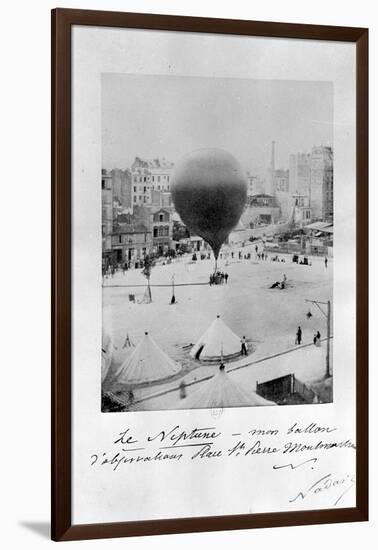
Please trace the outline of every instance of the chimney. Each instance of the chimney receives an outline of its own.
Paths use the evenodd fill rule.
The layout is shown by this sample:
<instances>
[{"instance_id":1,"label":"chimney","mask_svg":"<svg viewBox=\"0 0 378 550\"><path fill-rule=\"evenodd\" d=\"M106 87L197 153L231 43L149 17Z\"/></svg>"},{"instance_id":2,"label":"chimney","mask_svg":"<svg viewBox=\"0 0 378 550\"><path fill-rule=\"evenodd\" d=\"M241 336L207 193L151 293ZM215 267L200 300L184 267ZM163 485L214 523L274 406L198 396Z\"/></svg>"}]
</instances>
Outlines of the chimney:
<instances>
[{"instance_id":1,"label":"chimney","mask_svg":"<svg viewBox=\"0 0 378 550\"><path fill-rule=\"evenodd\" d=\"M271 169L273 173L275 169L275 141L272 141L271 159Z\"/></svg>"},{"instance_id":2,"label":"chimney","mask_svg":"<svg viewBox=\"0 0 378 550\"><path fill-rule=\"evenodd\" d=\"M275 196L276 192L274 180L275 168L275 141L272 141L271 157L270 176L270 185L271 189L270 190L272 195Z\"/></svg>"}]
</instances>

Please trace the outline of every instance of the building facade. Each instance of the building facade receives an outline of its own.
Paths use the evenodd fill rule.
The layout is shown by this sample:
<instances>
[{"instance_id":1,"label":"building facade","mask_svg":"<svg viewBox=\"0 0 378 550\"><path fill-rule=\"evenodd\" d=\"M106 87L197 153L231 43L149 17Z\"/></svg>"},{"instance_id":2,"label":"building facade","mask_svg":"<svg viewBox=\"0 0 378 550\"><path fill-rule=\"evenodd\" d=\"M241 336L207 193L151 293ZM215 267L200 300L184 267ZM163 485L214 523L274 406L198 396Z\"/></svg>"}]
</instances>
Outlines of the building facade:
<instances>
[{"instance_id":1,"label":"building facade","mask_svg":"<svg viewBox=\"0 0 378 550\"><path fill-rule=\"evenodd\" d=\"M152 189L151 194L151 204L153 208L160 207L166 207L173 208L172 197L171 193L168 191L160 191Z\"/></svg>"},{"instance_id":2,"label":"building facade","mask_svg":"<svg viewBox=\"0 0 378 550\"><path fill-rule=\"evenodd\" d=\"M121 207L126 208L130 208L132 205L131 189L132 183L132 175L130 169L123 170L115 168L110 173L112 178L113 196L113 200L118 202Z\"/></svg>"},{"instance_id":3,"label":"building facade","mask_svg":"<svg viewBox=\"0 0 378 550\"><path fill-rule=\"evenodd\" d=\"M310 205L310 199L308 195L298 194L294 194L292 198L293 200L293 209L292 222L294 226L301 228L310 223L312 217L312 213Z\"/></svg>"},{"instance_id":4,"label":"building facade","mask_svg":"<svg viewBox=\"0 0 378 550\"><path fill-rule=\"evenodd\" d=\"M261 177L257 175L253 175L249 172L247 172L247 197L251 197L258 194L263 192L264 190L264 183Z\"/></svg>"},{"instance_id":5,"label":"building facade","mask_svg":"<svg viewBox=\"0 0 378 550\"><path fill-rule=\"evenodd\" d=\"M112 247L114 258L116 263L127 263L132 265L141 260L152 251L152 240L151 231L143 224L124 224L115 226L112 235Z\"/></svg>"},{"instance_id":6,"label":"building facade","mask_svg":"<svg viewBox=\"0 0 378 550\"><path fill-rule=\"evenodd\" d=\"M280 207L276 197L266 194L258 194L248 199L247 206L241 216L240 221L246 229L247 227L251 228L261 224L271 224L275 223L280 219L281 215Z\"/></svg>"},{"instance_id":7,"label":"building facade","mask_svg":"<svg viewBox=\"0 0 378 550\"><path fill-rule=\"evenodd\" d=\"M309 196L312 219L324 220L333 219L333 151L332 147L324 146L313 146L311 153L299 153L290 156L289 184L290 195L300 194Z\"/></svg>"},{"instance_id":8,"label":"building facade","mask_svg":"<svg viewBox=\"0 0 378 550\"><path fill-rule=\"evenodd\" d=\"M307 153L299 153L290 155L289 164L289 189L291 196L297 193L302 194L309 194L311 175L311 155Z\"/></svg>"},{"instance_id":9,"label":"building facade","mask_svg":"<svg viewBox=\"0 0 378 550\"><path fill-rule=\"evenodd\" d=\"M106 269L111 262L112 252L112 242L113 220L113 199L112 176L104 169L102 169L101 187L102 209L102 247L103 269Z\"/></svg>"},{"instance_id":10,"label":"building facade","mask_svg":"<svg viewBox=\"0 0 378 550\"><path fill-rule=\"evenodd\" d=\"M152 238L153 252L158 255L163 255L173 248L173 227L172 210L168 208L159 208L151 212L152 223L151 221L152 229Z\"/></svg>"},{"instance_id":11,"label":"building facade","mask_svg":"<svg viewBox=\"0 0 378 550\"><path fill-rule=\"evenodd\" d=\"M131 178L132 182L131 189L131 204L140 206L152 204L152 191L165 192L170 192L171 178L171 173L175 165L165 159L160 159L146 160L136 156L131 168Z\"/></svg>"},{"instance_id":12,"label":"building facade","mask_svg":"<svg viewBox=\"0 0 378 550\"><path fill-rule=\"evenodd\" d=\"M148 169L141 160L137 158L134 162L131 169L131 178L132 182L131 189L131 199L132 207L137 206L146 206L151 204L151 183L150 179L151 177L150 173Z\"/></svg>"},{"instance_id":13,"label":"building facade","mask_svg":"<svg viewBox=\"0 0 378 550\"><path fill-rule=\"evenodd\" d=\"M313 219L326 220L333 220L333 151L331 147L320 146L318 147L313 147L311 155L311 173L310 200Z\"/></svg>"}]
</instances>

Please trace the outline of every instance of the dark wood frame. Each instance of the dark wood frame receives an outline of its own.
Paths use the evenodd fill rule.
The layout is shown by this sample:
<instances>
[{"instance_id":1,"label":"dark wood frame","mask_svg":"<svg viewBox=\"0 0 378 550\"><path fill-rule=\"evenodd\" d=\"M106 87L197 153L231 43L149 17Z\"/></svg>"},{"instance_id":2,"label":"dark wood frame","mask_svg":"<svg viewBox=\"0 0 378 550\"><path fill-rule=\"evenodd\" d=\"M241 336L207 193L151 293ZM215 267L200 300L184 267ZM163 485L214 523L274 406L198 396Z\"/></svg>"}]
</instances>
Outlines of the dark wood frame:
<instances>
[{"instance_id":1,"label":"dark wood frame","mask_svg":"<svg viewBox=\"0 0 378 550\"><path fill-rule=\"evenodd\" d=\"M203 531L255 528L356 521L366 521L368 517L368 29L362 28L338 27L174 16L64 9L52 10L52 510L51 514L52 538L56 541ZM357 358L356 396L357 400L357 492L355 508L208 517L83 525L72 525L71 516L71 29L72 25L101 26L198 32L352 42L356 44L357 69L356 88L357 95L356 108L357 119L356 146L357 157L356 178L358 187L356 211L357 215Z\"/></svg>"}]
</instances>

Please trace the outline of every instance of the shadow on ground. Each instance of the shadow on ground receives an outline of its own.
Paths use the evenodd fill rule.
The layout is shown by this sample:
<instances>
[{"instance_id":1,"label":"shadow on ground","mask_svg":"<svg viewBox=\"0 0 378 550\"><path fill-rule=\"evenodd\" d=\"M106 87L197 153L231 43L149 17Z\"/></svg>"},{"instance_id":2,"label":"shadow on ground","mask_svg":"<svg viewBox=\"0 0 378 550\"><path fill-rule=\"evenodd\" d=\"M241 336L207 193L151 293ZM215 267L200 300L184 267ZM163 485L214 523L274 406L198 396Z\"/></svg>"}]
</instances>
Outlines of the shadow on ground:
<instances>
[{"instance_id":1,"label":"shadow on ground","mask_svg":"<svg viewBox=\"0 0 378 550\"><path fill-rule=\"evenodd\" d=\"M50 539L50 524L49 522L27 521L22 521L18 523L20 526L33 532L40 536L40 537Z\"/></svg>"}]
</instances>

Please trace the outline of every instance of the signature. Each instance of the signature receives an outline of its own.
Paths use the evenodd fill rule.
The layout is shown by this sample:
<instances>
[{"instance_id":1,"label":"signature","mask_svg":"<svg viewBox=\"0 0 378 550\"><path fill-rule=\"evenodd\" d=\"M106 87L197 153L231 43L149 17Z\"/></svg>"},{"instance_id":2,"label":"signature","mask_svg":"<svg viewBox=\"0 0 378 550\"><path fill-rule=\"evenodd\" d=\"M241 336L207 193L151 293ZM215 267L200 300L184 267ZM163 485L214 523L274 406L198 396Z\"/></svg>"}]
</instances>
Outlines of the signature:
<instances>
[{"instance_id":1,"label":"signature","mask_svg":"<svg viewBox=\"0 0 378 550\"><path fill-rule=\"evenodd\" d=\"M317 458L313 458L309 459L296 465L295 465L292 463L285 464L281 465L273 465L273 469L276 470L287 468L294 470L303 466L307 464L314 463L318 462L317 461ZM312 465L310 469L314 469Z\"/></svg>"},{"instance_id":2,"label":"signature","mask_svg":"<svg viewBox=\"0 0 378 550\"><path fill-rule=\"evenodd\" d=\"M336 477L334 474L330 473L323 476L312 484L309 488L300 491L292 498L288 500L291 504L299 499L304 500L314 495L322 494L333 489L341 489L341 492L338 492L337 497L334 501L333 505L336 506L348 492L351 488L355 486L355 477L349 474L343 477Z\"/></svg>"}]
</instances>

